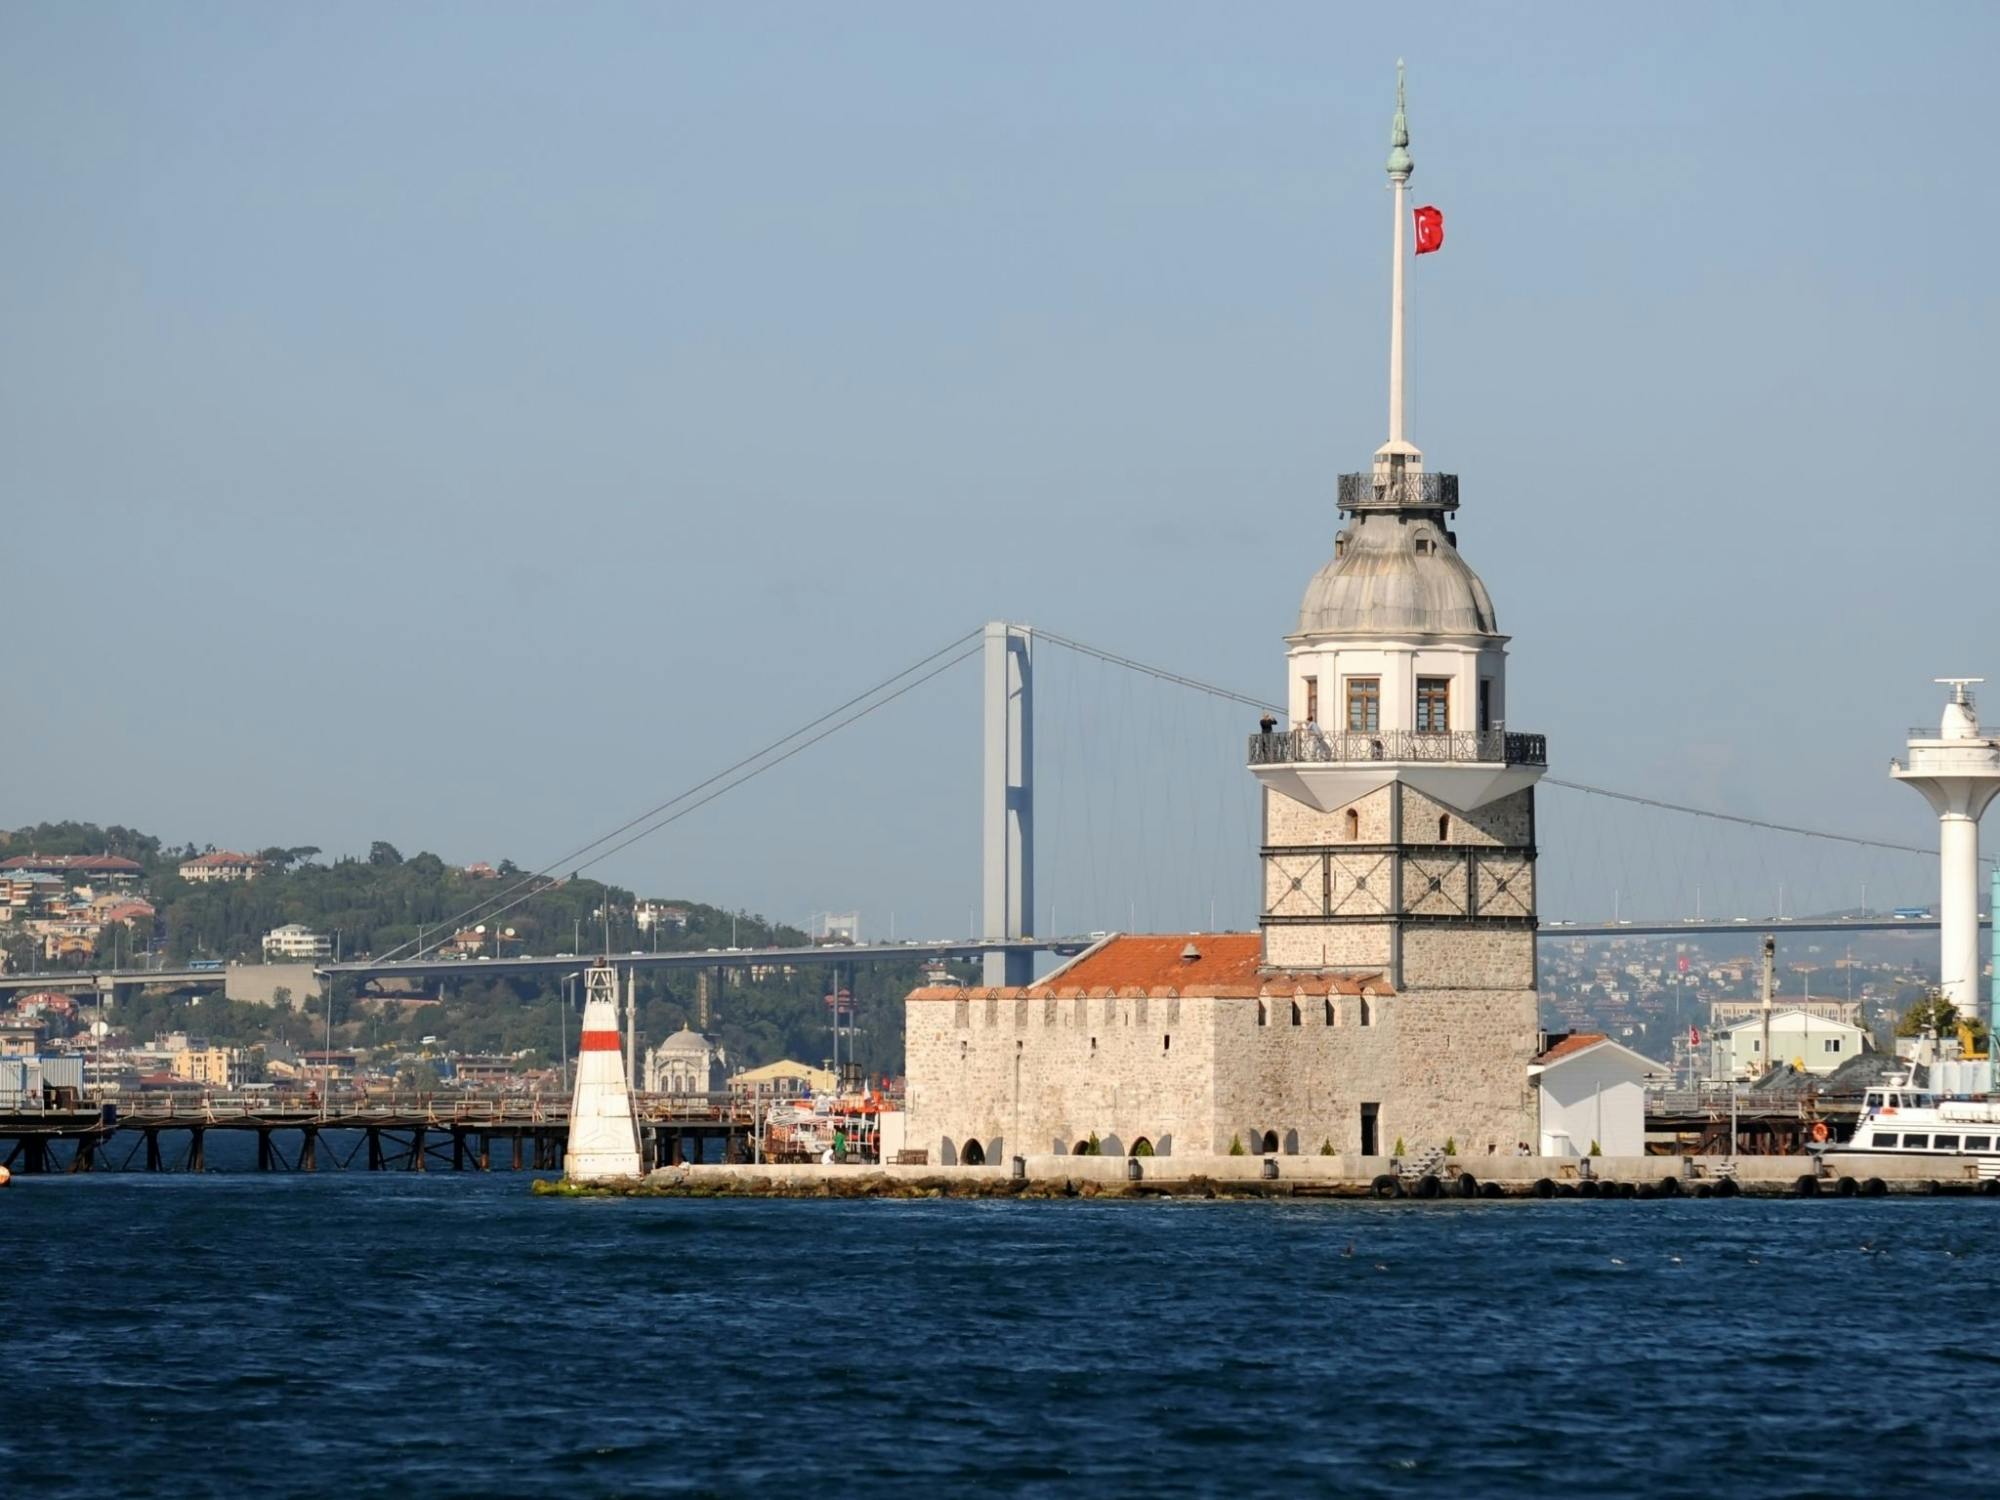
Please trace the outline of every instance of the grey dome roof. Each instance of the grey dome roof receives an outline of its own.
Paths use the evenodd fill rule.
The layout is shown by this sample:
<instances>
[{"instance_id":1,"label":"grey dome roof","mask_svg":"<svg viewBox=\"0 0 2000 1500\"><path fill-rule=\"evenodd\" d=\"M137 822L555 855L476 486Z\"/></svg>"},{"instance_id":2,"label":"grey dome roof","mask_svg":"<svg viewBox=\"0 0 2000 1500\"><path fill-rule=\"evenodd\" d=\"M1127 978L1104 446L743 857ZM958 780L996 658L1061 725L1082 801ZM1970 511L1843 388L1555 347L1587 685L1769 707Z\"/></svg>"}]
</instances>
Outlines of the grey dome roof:
<instances>
[{"instance_id":1,"label":"grey dome roof","mask_svg":"<svg viewBox=\"0 0 2000 1500\"><path fill-rule=\"evenodd\" d=\"M696 1052L710 1049L706 1038L684 1026L659 1044L660 1051Z\"/></svg>"},{"instance_id":2,"label":"grey dome roof","mask_svg":"<svg viewBox=\"0 0 2000 1500\"><path fill-rule=\"evenodd\" d=\"M1297 633L1367 635L1418 633L1445 635L1498 635L1497 618L1486 586L1455 550L1443 527L1429 520L1405 520L1392 513L1357 516L1335 558L1316 574L1305 591Z\"/></svg>"}]
</instances>

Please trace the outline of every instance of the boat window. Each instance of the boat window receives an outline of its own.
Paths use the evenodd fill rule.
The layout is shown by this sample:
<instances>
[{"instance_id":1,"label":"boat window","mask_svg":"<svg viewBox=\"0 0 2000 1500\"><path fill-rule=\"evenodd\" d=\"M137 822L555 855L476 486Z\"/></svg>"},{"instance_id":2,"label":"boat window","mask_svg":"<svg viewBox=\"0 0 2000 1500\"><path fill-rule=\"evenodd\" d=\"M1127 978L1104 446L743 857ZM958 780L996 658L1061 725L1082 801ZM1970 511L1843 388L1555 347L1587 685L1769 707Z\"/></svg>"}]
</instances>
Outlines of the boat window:
<instances>
[{"instance_id":1,"label":"boat window","mask_svg":"<svg viewBox=\"0 0 2000 1500\"><path fill-rule=\"evenodd\" d=\"M1959 1146L1959 1136L1940 1134L1934 1137L1933 1148L1940 1150L1957 1150Z\"/></svg>"},{"instance_id":2,"label":"boat window","mask_svg":"<svg viewBox=\"0 0 2000 1500\"><path fill-rule=\"evenodd\" d=\"M1927 1134L1913 1134L1907 1133L1902 1136L1902 1146L1906 1149L1928 1149L1929 1138Z\"/></svg>"},{"instance_id":3,"label":"boat window","mask_svg":"<svg viewBox=\"0 0 2000 1500\"><path fill-rule=\"evenodd\" d=\"M1872 1137L1871 1144L1875 1149L1895 1149L1897 1145L1897 1137L1892 1133L1878 1133Z\"/></svg>"},{"instance_id":4,"label":"boat window","mask_svg":"<svg viewBox=\"0 0 2000 1500\"><path fill-rule=\"evenodd\" d=\"M1991 1136L1966 1136L1965 1141L1965 1149L1969 1151L1986 1151L1991 1149Z\"/></svg>"}]
</instances>

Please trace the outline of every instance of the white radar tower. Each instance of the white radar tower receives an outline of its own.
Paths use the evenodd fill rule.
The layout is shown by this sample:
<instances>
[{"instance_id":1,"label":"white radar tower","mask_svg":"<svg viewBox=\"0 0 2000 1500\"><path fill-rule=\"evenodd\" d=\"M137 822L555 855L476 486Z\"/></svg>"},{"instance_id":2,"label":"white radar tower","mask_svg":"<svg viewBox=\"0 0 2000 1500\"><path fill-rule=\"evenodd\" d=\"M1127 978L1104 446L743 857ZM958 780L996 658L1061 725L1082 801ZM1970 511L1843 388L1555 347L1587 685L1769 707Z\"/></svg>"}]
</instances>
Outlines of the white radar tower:
<instances>
[{"instance_id":1,"label":"white radar tower","mask_svg":"<svg viewBox=\"0 0 2000 1500\"><path fill-rule=\"evenodd\" d=\"M1921 726L1910 730L1907 764L1891 760L1891 775L1921 791L1940 819L1940 988L1963 1017L1977 1014L1980 968L1977 913L1978 821L2000 789L2000 739L1981 733L1970 689L1984 678L1942 678L1935 681L1952 689L1936 734Z\"/></svg>"}]
</instances>

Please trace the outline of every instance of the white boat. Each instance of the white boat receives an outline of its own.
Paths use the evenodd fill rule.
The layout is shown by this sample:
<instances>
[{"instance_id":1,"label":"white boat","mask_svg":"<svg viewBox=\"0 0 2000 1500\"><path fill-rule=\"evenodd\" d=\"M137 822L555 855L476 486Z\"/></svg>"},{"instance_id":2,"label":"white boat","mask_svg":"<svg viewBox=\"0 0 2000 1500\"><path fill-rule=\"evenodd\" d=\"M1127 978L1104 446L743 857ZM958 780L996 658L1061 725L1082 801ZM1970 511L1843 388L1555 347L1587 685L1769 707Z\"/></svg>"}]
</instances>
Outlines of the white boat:
<instances>
[{"instance_id":1,"label":"white boat","mask_svg":"<svg viewBox=\"0 0 2000 1500\"><path fill-rule=\"evenodd\" d=\"M1849 1142L1824 1148L1826 1158L1853 1162L1890 1157L1957 1158L2000 1163L2000 1101L1941 1099L1929 1090L1913 1087L1907 1075L1867 1090L1858 1121Z\"/></svg>"}]
</instances>

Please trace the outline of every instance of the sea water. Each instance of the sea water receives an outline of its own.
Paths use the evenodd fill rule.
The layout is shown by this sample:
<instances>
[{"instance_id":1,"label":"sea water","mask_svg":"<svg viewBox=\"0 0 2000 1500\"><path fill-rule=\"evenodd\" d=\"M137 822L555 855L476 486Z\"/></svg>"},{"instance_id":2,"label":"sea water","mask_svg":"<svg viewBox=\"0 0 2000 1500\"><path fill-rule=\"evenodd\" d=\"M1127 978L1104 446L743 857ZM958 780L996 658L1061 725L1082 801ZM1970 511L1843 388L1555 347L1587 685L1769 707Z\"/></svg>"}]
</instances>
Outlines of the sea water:
<instances>
[{"instance_id":1,"label":"sea water","mask_svg":"<svg viewBox=\"0 0 2000 1500\"><path fill-rule=\"evenodd\" d=\"M1985 1199L1459 1202L561 1200L531 1198L525 1173L21 1177L1 1194L0 1494L31 1496L910 1494L1777 1496L1994 1495L1985 1448L2000 1372L1995 1305L2000 1202Z\"/></svg>"}]
</instances>

